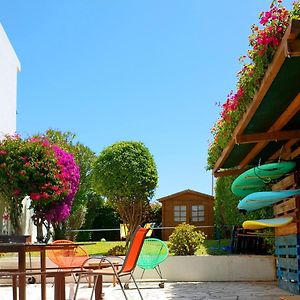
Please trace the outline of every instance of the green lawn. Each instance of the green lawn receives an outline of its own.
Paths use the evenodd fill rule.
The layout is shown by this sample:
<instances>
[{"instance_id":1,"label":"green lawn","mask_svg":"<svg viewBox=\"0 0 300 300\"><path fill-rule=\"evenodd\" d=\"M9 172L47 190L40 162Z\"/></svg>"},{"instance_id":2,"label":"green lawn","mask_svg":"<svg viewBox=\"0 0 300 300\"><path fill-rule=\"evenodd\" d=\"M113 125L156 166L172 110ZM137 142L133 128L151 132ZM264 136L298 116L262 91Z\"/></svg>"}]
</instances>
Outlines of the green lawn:
<instances>
[{"instance_id":1,"label":"green lawn","mask_svg":"<svg viewBox=\"0 0 300 300\"><path fill-rule=\"evenodd\" d=\"M126 242L124 241L109 241L103 242L99 241L101 242L94 242L97 244L92 245L88 245L84 246L90 255L106 255L109 249L110 249L118 245L122 245L125 246ZM87 243L89 243L88 241Z\"/></svg>"},{"instance_id":2,"label":"green lawn","mask_svg":"<svg viewBox=\"0 0 300 300\"><path fill-rule=\"evenodd\" d=\"M206 240L203 246L198 250L197 255L216 255L229 254L229 252L225 250L221 248L230 245L230 240L221 240L219 245L219 240ZM85 247L90 255L106 255L108 250L118 245L125 245L125 242L115 241L116 242L111 242L105 241L107 242L94 242L97 244L91 245L86 245Z\"/></svg>"},{"instance_id":3,"label":"green lawn","mask_svg":"<svg viewBox=\"0 0 300 300\"><path fill-rule=\"evenodd\" d=\"M230 254L230 252L223 249L221 248L230 245L230 240L226 239L228 240L223 239L225 240L220 240L220 242L217 240L205 240L205 241L202 247L198 250L196 254L199 255L219 255ZM87 251L90 255L107 255L108 250L118 245L122 245L125 246L125 241L109 241L103 242L99 241L101 242L95 242L95 244L91 245L88 244L91 243L86 241L87 245L84 246ZM38 256L38 253L33 252L31 256ZM13 254L6 254L6 256L11 255ZM169 244L168 240L166 243ZM1 257L1 252L0 255Z\"/></svg>"}]
</instances>

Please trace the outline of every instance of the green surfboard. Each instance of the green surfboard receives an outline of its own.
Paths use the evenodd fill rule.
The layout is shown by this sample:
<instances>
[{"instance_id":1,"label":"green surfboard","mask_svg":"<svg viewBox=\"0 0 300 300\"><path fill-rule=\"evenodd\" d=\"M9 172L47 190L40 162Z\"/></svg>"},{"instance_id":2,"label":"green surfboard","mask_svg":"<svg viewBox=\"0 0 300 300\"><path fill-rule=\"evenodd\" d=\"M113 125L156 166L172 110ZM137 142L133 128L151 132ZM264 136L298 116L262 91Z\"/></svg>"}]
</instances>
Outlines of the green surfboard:
<instances>
[{"instance_id":1,"label":"green surfboard","mask_svg":"<svg viewBox=\"0 0 300 300\"><path fill-rule=\"evenodd\" d=\"M272 180L277 179L281 177L295 168L296 163L292 161L288 161L286 162L272 163L258 166L250 169L246 171L236 178L232 184L231 189L234 194L241 197L244 197L252 193L261 191L265 188L267 183L271 182Z\"/></svg>"}]
</instances>

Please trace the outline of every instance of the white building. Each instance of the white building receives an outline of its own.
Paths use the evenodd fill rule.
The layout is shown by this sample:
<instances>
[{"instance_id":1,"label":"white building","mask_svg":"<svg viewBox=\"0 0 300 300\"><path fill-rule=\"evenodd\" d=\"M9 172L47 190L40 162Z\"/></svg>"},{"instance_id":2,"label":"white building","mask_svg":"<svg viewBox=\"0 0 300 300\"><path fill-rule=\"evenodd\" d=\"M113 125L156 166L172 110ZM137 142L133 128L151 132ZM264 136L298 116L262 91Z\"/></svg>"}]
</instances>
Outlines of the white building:
<instances>
[{"instance_id":1,"label":"white building","mask_svg":"<svg viewBox=\"0 0 300 300\"><path fill-rule=\"evenodd\" d=\"M0 22L0 138L7 133L11 134L16 132L16 106L17 84L17 74L21 68L20 63L12 46Z\"/></svg>"},{"instance_id":2,"label":"white building","mask_svg":"<svg viewBox=\"0 0 300 300\"><path fill-rule=\"evenodd\" d=\"M12 134L16 132L16 106L17 84L17 73L21 70L20 63L12 46L0 22L0 140L6 134ZM3 215L4 211L3 203L0 202L0 232L6 233L11 228L6 228L8 222L3 219Z\"/></svg>"}]
</instances>

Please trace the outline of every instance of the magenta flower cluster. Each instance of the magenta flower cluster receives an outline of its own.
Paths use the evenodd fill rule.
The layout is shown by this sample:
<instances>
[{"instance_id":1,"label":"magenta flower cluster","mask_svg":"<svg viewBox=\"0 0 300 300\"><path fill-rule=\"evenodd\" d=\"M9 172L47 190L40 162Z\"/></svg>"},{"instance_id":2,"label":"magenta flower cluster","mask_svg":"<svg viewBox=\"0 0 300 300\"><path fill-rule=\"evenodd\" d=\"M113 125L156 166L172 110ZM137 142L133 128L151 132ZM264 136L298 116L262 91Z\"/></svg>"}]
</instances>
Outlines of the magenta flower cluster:
<instances>
[{"instance_id":1,"label":"magenta flower cluster","mask_svg":"<svg viewBox=\"0 0 300 300\"><path fill-rule=\"evenodd\" d=\"M78 166L75 162L73 155L65 151L59 147L53 144L52 148L54 152L57 159L57 163L61 171L60 175L62 181L68 183L68 189L69 191L65 197L60 201L54 202L49 205L46 209L45 214L46 219L50 222L59 222L65 220L70 214L73 200L78 189L80 180L80 170Z\"/></svg>"}]
</instances>

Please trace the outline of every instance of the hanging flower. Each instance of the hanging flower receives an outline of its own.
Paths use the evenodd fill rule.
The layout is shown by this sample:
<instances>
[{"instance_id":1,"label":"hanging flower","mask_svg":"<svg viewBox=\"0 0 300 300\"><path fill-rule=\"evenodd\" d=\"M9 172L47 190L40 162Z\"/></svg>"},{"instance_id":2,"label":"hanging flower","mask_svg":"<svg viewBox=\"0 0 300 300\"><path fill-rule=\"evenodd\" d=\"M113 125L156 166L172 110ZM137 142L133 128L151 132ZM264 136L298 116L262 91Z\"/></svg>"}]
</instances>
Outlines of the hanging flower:
<instances>
[{"instance_id":1,"label":"hanging flower","mask_svg":"<svg viewBox=\"0 0 300 300\"><path fill-rule=\"evenodd\" d=\"M298 1L293 3L293 8L290 12L281 5L282 0L272 1L269 10L260 14L259 25L254 25L251 27L252 33L249 37L249 43L251 48L246 55L242 56L240 60L244 65L237 75L237 87L236 92L232 92L228 95L224 104L220 105L221 109L220 118L213 127L211 131L213 136L213 140L210 144L208 151L207 169L212 169L224 149L232 137L233 132L242 116L246 111L262 81L266 70L272 59L289 24L291 18L295 18L300 19L300 2Z\"/></svg>"}]
</instances>

